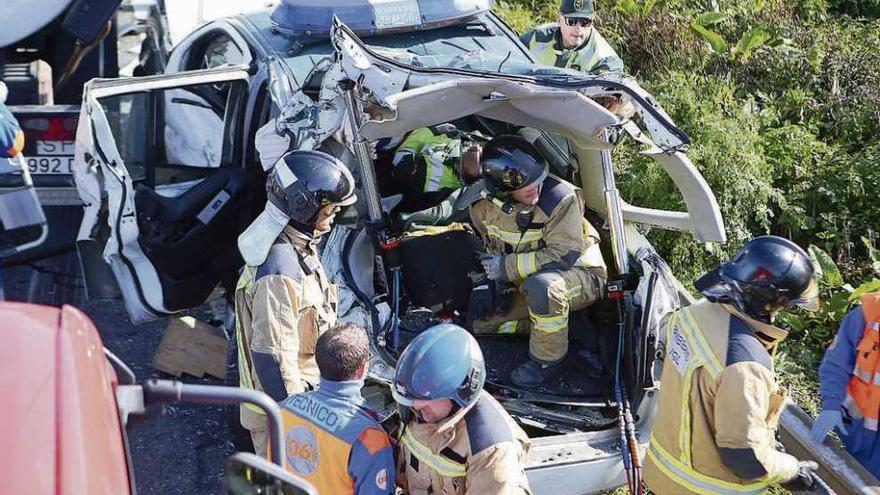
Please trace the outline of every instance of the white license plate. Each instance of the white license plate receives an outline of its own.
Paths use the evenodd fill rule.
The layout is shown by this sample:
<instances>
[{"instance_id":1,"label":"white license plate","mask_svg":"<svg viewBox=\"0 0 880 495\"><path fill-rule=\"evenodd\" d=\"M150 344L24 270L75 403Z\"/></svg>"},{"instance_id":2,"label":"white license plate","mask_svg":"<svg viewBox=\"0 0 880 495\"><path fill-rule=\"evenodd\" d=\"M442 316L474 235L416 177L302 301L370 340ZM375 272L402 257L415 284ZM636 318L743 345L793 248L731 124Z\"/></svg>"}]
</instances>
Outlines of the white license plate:
<instances>
[{"instance_id":1,"label":"white license plate","mask_svg":"<svg viewBox=\"0 0 880 495\"><path fill-rule=\"evenodd\" d=\"M38 175L43 174L47 175L62 174L72 174L72 165L74 161L74 156L33 156L29 157L25 157L26 166L32 175Z\"/></svg>"}]
</instances>

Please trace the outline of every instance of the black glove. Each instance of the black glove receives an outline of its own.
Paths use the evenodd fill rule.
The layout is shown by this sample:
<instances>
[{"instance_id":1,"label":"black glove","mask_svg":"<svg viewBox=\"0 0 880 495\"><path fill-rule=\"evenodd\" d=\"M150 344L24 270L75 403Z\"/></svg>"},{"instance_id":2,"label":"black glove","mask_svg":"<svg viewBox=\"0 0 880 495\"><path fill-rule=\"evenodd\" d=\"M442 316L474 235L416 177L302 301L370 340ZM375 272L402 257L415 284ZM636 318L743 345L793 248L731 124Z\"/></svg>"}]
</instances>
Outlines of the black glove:
<instances>
[{"instance_id":1,"label":"black glove","mask_svg":"<svg viewBox=\"0 0 880 495\"><path fill-rule=\"evenodd\" d=\"M484 282L473 287L470 297L468 306L467 327L472 328L473 321L487 317L493 314L494 310L494 288L492 282Z\"/></svg>"},{"instance_id":2,"label":"black glove","mask_svg":"<svg viewBox=\"0 0 880 495\"><path fill-rule=\"evenodd\" d=\"M792 479L780 484L781 487L792 492L797 491L815 491L817 487L817 484L814 478L814 473L818 468L818 463L811 461L799 461L799 468L797 473Z\"/></svg>"}]
</instances>

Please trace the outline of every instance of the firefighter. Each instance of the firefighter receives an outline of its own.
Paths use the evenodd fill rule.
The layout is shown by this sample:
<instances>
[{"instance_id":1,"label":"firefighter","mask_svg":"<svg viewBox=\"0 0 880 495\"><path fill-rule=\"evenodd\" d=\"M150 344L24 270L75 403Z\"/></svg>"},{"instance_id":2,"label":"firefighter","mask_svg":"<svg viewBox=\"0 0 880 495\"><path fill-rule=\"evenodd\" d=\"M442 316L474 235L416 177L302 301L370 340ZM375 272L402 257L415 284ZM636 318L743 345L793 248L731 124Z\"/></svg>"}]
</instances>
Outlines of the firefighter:
<instances>
[{"instance_id":1,"label":"firefighter","mask_svg":"<svg viewBox=\"0 0 880 495\"><path fill-rule=\"evenodd\" d=\"M398 209L402 211L411 212L419 211L436 206L454 192L479 177L479 161L480 149L478 145L465 143L466 149L462 150L462 140L454 134L444 133L428 127L414 129L404 138L394 153L392 173L394 180L400 185L404 196Z\"/></svg>"},{"instance_id":2,"label":"firefighter","mask_svg":"<svg viewBox=\"0 0 880 495\"><path fill-rule=\"evenodd\" d=\"M335 216L341 207L353 204L355 200L353 177L344 164L327 154L315 151L293 151L282 155L270 172L267 184L268 201L265 209L239 238L238 245L246 264L235 290L236 329L241 387L262 390L277 401L316 386L319 374L315 360L315 345L319 335L335 324L336 316L336 287L326 279L316 248L320 236L329 231ZM264 457L267 449L267 421L262 411L248 404L241 407L241 423L251 434L256 453Z\"/></svg>"},{"instance_id":3,"label":"firefighter","mask_svg":"<svg viewBox=\"0 0 880 495\"><path fill-rule=\"evenodd\" d=\"M817 467L816 463L801 461L777 449L775 433L785 402L785 391L776 383L771 358L777 345L788 334L772 324L775 315L784 308L796 305L814 309L818 303L814 270L808 255L791 241L774 236L762 236L747 242L732 260L696 280L695 286L705 297L670 314L665 321L665 355L657 413L650 440L644 475L647 487L658 495L701 494L763 494L771 483L779 482L788 490L812 490L815 484L812 473Z\"/></svg>"},{"instance_id":4,"label":"firefighter","mask_svg":"<svg viewBox=\"0 0 880 495\"><path fill-rule=\"evenodd\" d=\"M319 493L336 494L391 494L395 486L394 455L388 436L376 419L375 413L368 409L361 394L371 355L368 337L364 328L351 324L344 324L329 330L319 337L315 349L315 357L320 373L319 390L292 395L282 402L287 469L313 484Z\"/></svg>"},{"instance_id":5,"label":"firefighter","mask_svg":"<svg viewBox=\"0 0 880 495\"><path fill-rule=\"evenodd\" d=\"M562 68L578 70L590 74L600 74L606 72L624 72L624 64L615 51L600 34L593 24L595 13L592 0L562 0L559 17L555 23L550 23L539 26L525 33L520 38L540 64Z\"/></svg>"},{"instance_id":6,"label":"firefighter","mask_svg":"<svg viewBox=\"0 0 880 495\"><path fill-rule=\"evenodd\" d=\"M877 344L880 339L880 291L861 296L861 305L854 308L843 319L839 331L824 357L819 369L820 391L822 402L822 410L812 429L812 440L819 445L830 430L836 428L844 442L847 451L876 477L880 477L880 451L877 447L878 414L880 410L880 351Z\"/></svg>"},{"instance_id":7,"label":"firefighter","mask_svg":"<svg viewBox=\"0 0 880 495\"><path fill-rule=\"evenodd\" d=\"M514 495L531 493L523 465L529 445L528 437L496 400L483 390L486 372L482 353L477 342L467 331L453 324L439 324L423 332L408 345L401 355L395 371L392 393L401 410L401 432L399 442L398 469L400 482L405 493L419 495L505 494Z\"/></svg>"},{"instance_id":8,"label":"firefighter","mask_svg":"<svg viewBox=\"0 0 880 495\"><path fill-rule=\"evenodd\" d=\"M584 206L575 187L561 179L548 175L548 164L533 145L519 136L498 136L486 144L481 161L482 173L488 195L470 206L471 221L483 241L487 253L481 259L487 279L477 279L471 292L467 321L476 333L530 333L529 359L511 373L511 382L522 387L535 387L557 374L568 349L569 312L586 307L598 300L603 292L607 275L600 249L598 232L584 217Z\"/></svg>"}]
</instances>

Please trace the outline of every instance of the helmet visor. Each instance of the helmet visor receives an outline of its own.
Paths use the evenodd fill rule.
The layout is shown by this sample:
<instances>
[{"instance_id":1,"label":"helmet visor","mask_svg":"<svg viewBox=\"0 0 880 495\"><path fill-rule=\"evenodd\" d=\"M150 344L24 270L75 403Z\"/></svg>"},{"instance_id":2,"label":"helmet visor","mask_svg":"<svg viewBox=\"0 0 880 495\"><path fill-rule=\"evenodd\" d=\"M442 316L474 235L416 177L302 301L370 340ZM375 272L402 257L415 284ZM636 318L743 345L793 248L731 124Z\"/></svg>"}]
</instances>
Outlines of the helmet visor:
<instances>
[{"instance_id":1,"label":"helmet visor","mask_svg":"<svg viewBox=\"0 0 880 495\"><path fill-rule=\"evenodd\" d=\"M820 305L819 290L817 279L811 276L809 285L797 299L791 301L791 303L810 311L817 311Z\"/></svg>"},{"instance_id":2,"label":"helmet visor","mask_svg":"<svg viewBox=\"0 0 880 495\"><path fill-rule=\"evenodd\" d=\"M357 201L357 195L353 192L347 197L342 199L339 203L335 203L341 207L344 207L352 205Z\"/></svg>"},{"instance_id":3,"label":"helmet visor","mask_svg":"<svg viewBox=\"0 0 880 495\"><path fill-rule=\"evenodd\" d=\"M402 392L398 390L399 385L395 383L391 388L392 390L392 395L395 401L400 405L409 407L413 407L415 403L415 399L412 399L408 397Z\"/></svg>"}]
</instances>

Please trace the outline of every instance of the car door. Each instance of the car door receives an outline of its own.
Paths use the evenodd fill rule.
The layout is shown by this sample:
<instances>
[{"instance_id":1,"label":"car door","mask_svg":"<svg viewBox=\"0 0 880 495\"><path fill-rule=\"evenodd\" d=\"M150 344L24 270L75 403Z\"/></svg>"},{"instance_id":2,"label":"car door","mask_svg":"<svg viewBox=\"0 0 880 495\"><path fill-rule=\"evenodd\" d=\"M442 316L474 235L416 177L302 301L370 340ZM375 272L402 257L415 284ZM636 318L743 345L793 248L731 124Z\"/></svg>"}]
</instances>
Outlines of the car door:
<instances>
[{"instance_id":1,"label":"car door","mask_svg":"<svg viewBox=\"0 0 880 495\"><path fill-rule=\"evenodd\" d=\"M100 249L118 283L133 322L142 322L202 304L221 281L230 287L242 262L236 246L237 235L249 224L263 206L260 199L262 176L245 166L241 148L249 76L247 68L238 66L124 80L95 80L88 84L77 137L75 180L87 209L77 242L82 251Z\"/></svg>"}]
</instances>

